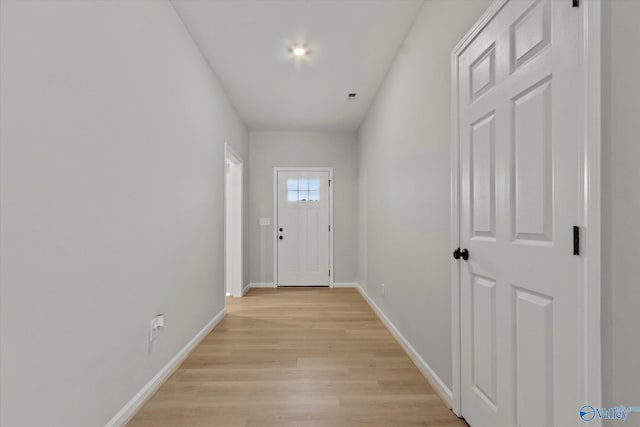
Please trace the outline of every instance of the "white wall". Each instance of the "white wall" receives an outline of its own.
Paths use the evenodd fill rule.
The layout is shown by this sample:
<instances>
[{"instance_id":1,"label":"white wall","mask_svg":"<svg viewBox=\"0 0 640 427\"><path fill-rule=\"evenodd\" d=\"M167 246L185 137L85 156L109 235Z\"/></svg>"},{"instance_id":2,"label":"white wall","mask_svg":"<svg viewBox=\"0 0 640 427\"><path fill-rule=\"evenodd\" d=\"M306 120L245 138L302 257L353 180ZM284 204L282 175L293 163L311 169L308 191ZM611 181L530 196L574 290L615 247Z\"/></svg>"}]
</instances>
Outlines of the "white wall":
<instances>
[{"instance_id":1,"label":"white wall","mask_svg":"<svg viewBox=\"0 0 640 427\"><path fill-rule=\"evenodd\" d=\"M354 282L357 275L357 231L356 227L357 207L357 171L356 134L348 132L251 132L250 159L250 241L251 283L273 283L273 227L259 226L259 217L273 218L273 167L334 167L334 173L334 282Z\"/></svg>"},{"instance_id":2,"label":"white wall","mask_svg":"<svg viewBox=\"0 0 640 427\"><path fill-rule=\"evenodd\" d=\"M451 388L451 330L449 257L450 209L450 55L453 48L489 5L489 0L432 0L425 3L359 131L359 254L360 282L367 292L447 386ZM384 296L379 290L382 283L386 285Z\"/></svg>"},{"instance_id":3,"label":"white wall","mask_svg":"<svg viewBox=\"0 0 640 427\"><path fill-rule=\"evenodd\" d=\"M224 141L232 143L237 153L247 156L248 132L230 104L221 87L169 3L165 1L1 1L1 136L1 274L0 307L1 331L0 424L9 427L26 426L101 427L209 321L224 308L223 257L223 203ZM148 344L149 320L157 313L165 313L167 326L151 349Z\"/></svg>"},{"instance_id":4,"label":"white wall","mask_svg":"<svg viewBox=\"0 0 640 427\"><path fill-rule=\"evenodd\" d=\"M602 285L603 315L603 402L607 406L620 405L635 406L640 405L640 298L640 264L638 260L638 246L640 239L640 144L638 128L638 117L640 113L640 87L638 83L640 32L638 21L640 17L640 2L628 0L603 1L603 44L602 48L603 84L603 249L603 281ZM640 426L640 414L631 414L625 425Z\"/></svg>"}]
</instances>

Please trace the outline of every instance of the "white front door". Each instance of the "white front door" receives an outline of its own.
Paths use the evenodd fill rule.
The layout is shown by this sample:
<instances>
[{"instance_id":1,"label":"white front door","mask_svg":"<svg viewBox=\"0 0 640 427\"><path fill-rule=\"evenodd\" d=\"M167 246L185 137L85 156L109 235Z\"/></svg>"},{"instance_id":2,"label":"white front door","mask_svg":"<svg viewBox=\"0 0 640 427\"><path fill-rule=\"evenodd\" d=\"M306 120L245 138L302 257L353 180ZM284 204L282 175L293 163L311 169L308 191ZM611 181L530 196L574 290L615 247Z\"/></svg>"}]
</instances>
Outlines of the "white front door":
<instances>
[{"instance_id":1,"label":"white front door","mask_svg":"<svg viewBox=\"0 0 640 427\"><path fill-rule=\"evenodd\" d=\"M330 266L329 262L330 246L330 227L329 172L325 171L277 171L277 178L277 264L277 286L328 286L330 282Z\"/></svg>"},{"instance_id":2,"label":"white front door","mask_svg":"<svg viewBox=\"0 0 640 427\"><path fill-rule=\"evenodd\" d=\"M574 225L581 225L583 194L581 170L583 125L581 11L568 0L512 0L507 2L458 58L460 169L460 246L470 254L467 262L460 258L461 362L461 412L472 427L567 427L580 425L578 412L585 394L585 363L582 340L584 329L583 257L574 255Z\"/></svg>"}]
</instances>

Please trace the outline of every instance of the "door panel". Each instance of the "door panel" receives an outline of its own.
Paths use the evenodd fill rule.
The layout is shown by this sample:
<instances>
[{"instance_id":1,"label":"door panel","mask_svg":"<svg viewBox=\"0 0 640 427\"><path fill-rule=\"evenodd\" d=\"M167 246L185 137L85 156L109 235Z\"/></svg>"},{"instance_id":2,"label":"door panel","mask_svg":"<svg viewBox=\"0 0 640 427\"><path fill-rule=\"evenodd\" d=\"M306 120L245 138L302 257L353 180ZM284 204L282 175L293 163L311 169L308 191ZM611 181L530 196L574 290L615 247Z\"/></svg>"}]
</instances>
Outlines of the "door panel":
<instances>
[{"instance_id":1,"label":"door panel","mask_svg":"<svg viewBox=\"0 0 640 427\"><path fill-rule=\"evenodd\" d=\"M546 78L541 82L537 83L513 100L514 132L513 142L514 164L514 184L515 193L512 199L515 205L512 210L514 212L513 225L515 232L515 239L545 241L550 242L552 237L552 212L553 208L551 167L552 163L551 140L551 78Z\"/></svg>"},{"instance_id":2,"label":"door panel","mask_svg":"<svg viewBox=\"0 0 640 427\"><path fill-rule=\"evenodd\" d=\"M496 321L495 280L479 276L474 276L472 293L473 321L473 342L472 347L473 371L473 386L476 392L487 400L489 405L495 408L497 384L496 375L497 350L496 345Z\"/></svg>"},{"instance_id":3,"label":"door panel","mask_svg":"<svg viewBox=\"0 0 640 427\"><path fill-rule=\"evenodd\" d=\"M278 197L277 226L279 231L277 245L278 286L329 286L329 211L330 207L329 194L329 172L302 171L279 171L277 175Z\"/></svg>"},{"instance_id":4,"label":"door panel","mask_svg":"<svg viewBox=\"0 0 640 427\"><path fill-rule=\"evenodd\" d=\"M511 69L514 70L521 66L551 43L550 6L549 1L536 1L511 27Z\"/></svg>"},{"instance_id":5,"label":"door panel","mask_svg":"<svg viewBox=\"0 0 640 427\"><path fill-rule=\"evenodd\" d=\"M581 14L569 1L541 0L512 0L507 2L458 58L460 177L460 246L469 250L469 261L460 261L461 360L461 412L472 427L564 427L580 425L577 413L584 392L581 314L583 310L582 259L572 255L572 229L581 219L582 99L578 76L582 74L581 53Z\"/></svg>"},{"instance_id":6,"label":"door panel","mask_svg":"<svg viewBox=\"0 0 640 427\"><path fill-rule=\"evenodd\" d=\"M470 67L471 85L471 98L476 99L493 87L495 84L495 45L491 44L487 50L478 57Z\"/></svg>"},{"instance_id":7,"label":"door panel","mask_svg":"<svg viewBox=\"0 0 640 427\"><path fill-rule=\"evenodd\" d=\"M553 339L554 335L553 314L553 299L548 296L537 294L527 290L514 288L515 319L514 326L516 345L516 380L517 412L516 426L553 426L553 415L554 389L553 384Z\"/></svg>"},{"instance_id":8,"label":"door panel","mask_svg":"<svg viewBox=\"0 0 640 427\"><path fill-rule=\"evenodd\" d=\"M472 222L471 228L472 232L472 238L495 238L495 174L494 151L494 133L495 115L492 111L488 116L483 118L472 126L470 146L471 154L471 175L472 183L471 187L472 197L470 208L472 212L471 216Z\"/></svg>"}]
</instances>

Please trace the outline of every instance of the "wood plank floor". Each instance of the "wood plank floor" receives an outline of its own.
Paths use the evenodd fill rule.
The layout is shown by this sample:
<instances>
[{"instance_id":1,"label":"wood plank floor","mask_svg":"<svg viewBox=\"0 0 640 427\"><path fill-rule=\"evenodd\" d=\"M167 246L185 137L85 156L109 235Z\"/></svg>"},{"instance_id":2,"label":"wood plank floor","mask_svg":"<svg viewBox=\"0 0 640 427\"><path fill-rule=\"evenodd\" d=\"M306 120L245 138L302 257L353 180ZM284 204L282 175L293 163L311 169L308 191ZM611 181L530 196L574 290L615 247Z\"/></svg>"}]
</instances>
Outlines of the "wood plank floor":
<instances>
[{"instance_id":1,"label":"wood plank floor","mask_svg":"<svg viewBox=\"0 0 640 427\"><path fill-rule=\"evenodd\" d=\"M356 289L281 288L277 289L252 289L243 299L229 299L228 315L221 322L130 422L128 427L221 426L379 426L466 426L444 404Z\"/></svg>"}]
</instances>

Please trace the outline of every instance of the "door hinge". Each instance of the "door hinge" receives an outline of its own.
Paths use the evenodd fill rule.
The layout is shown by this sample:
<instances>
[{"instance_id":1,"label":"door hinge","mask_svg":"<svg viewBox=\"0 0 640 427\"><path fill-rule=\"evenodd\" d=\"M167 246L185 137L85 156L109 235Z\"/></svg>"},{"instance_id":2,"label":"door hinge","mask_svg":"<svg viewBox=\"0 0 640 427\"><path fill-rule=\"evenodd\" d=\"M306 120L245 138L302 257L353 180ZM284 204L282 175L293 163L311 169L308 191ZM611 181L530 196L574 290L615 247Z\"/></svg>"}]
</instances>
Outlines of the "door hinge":
<instances>
[{"instance_id":1,"label":"door hinge","mask_svg":"<svg viewBox=\"0 0 640 427\"><path fill-rule=\"evenodd\" d=\"M580 227L578 226L573 226L573 255L575 256L579 256L580 254Z\"/></svg>"},{"instance_id":2,"label":"door hinge","mask_svg":"<svg viewBox=\"0 0 640 427\"><path fill-rule=\"evenodd\" d=\"M330 269L328 270L329 276L331 276L331 270Z\"/></svg>"},{"instance_id":3,"label":"door hinge","mask_svg":"<svg viewBox=\"0 0 640 427\"><path fill-rule=\"evenodd\" d=\"M573 5L574 9L575 7L579 7L579 0L572 0Z\"/></svg>"},{"instance_id":4,"label":"door hinge","mask_svg":"<svg viewBox=\"0 0 640 427\"><path fill-rule=\"evenodd\" d=\"M328 181L329 188L331 186L331 182L333 181L329 180Z\"/></svg>"},{"instance_id":5,"label":"door hinge","mask_svg":"<svg viewBox=\"0 0 640 427\"><path fill-rule=\"evenodd\" d=\"M331 229L331 225L328 226L328 230L330 233Z\"/></svg>"}]
</instances>

